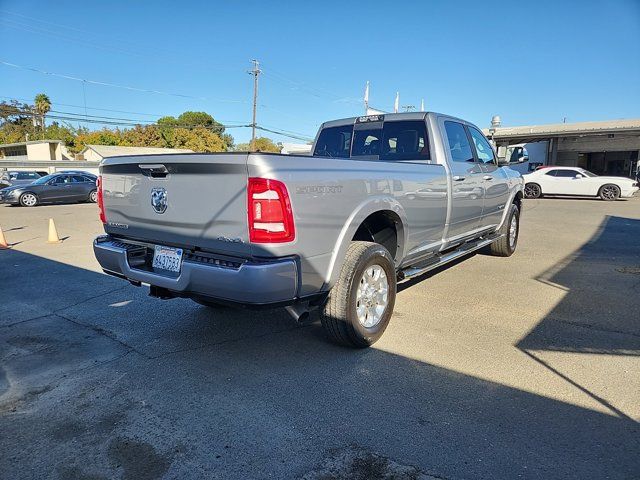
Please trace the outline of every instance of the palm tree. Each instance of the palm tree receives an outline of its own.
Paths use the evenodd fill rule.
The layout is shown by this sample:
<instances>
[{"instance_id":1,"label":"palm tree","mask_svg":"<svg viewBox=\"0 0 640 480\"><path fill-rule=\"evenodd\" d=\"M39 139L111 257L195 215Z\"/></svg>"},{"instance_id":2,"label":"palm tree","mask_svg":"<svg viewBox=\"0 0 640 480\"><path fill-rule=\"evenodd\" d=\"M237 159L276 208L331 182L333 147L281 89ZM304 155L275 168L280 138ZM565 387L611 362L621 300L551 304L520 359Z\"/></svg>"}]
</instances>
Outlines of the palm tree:
<instances>
[{"instance_id":1,"label":"palm tree","mask_svg":"<svg viewBox=\"0 0 640 480\"><path fill-rule=\"evenodd\" d=\"M35 108L36 114L40 116L40 121L42 130L44 136L45 122L45 118L46 114L50 111L51 107L51 103L49 98L45 93L41 93L36 95L34 100L35 104Z\"/></svg>"}]
</instances>

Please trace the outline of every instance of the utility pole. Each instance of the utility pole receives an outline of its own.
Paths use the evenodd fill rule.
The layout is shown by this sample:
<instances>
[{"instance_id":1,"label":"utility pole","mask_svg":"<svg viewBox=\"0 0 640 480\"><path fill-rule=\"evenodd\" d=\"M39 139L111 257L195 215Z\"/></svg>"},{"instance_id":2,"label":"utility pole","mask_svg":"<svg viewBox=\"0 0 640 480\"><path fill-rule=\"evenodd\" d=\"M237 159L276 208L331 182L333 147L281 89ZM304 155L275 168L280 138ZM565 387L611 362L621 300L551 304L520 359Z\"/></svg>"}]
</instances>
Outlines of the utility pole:
<instances>
[{"instance_id":1,"label":"utility pole","mask_svg":"<svg viewBox=\"0 0 640 480\"><path fill-rule=\"evenodd\" d=\"M250 151L255 151L256 129L257 98L258 92L258 77L261 72L259 68L259 64L258 60L254 59L250 61L253 63L253 69L247 72L249 74L254 76L253 106L252 127L252 136L250 146Z\"/></svg>"}]
</instances>

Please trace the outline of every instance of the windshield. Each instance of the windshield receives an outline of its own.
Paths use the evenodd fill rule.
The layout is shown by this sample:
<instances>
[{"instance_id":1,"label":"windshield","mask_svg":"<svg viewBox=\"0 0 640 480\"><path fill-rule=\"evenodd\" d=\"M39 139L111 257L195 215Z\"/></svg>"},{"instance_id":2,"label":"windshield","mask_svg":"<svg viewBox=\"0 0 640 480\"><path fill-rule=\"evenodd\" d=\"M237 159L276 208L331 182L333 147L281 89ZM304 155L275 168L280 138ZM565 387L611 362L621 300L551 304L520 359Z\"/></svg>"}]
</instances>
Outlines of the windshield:
<instances>
[{"instance_id":1,"label":"windshield","mask_svg":"<svg viewBox=\"0 0 640 480\"><path fill-rule=\"evenodd\" d=\"M39 178L33 182L31 183L35 185L40 185L48 183L47 182L55 177L55 175L51 174L53 175L48 175Z\"/></svg>"},{"instance_id":2,"label":"windshield","mask_svg":"<svg viewBox=\"0 0 640 480\"><path fill-rule=\"evenodd\" d=\"M589 171L582 169L579 171L584 175L588 177L597 177L597 175Z\"/></svg>"}]
</instances>

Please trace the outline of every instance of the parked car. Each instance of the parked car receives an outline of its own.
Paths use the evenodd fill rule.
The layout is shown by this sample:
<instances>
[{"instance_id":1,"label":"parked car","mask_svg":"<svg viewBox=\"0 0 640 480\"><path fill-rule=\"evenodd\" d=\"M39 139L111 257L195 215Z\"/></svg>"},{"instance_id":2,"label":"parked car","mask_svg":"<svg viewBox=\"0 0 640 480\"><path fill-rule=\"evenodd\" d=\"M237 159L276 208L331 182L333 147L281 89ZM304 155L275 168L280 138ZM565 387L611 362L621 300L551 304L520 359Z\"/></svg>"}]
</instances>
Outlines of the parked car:
<instances>
[{"instance_id":1,"label":"parked car","mask_svg":"<svg viewBox=\"0 0 640 480\"><path fill-rule=\"evenodd\" d=\"M32 184L12 186L0 190L0 203L4 203L29 207L44 203L72 202L83 201L97 202L96 176L85 172L81 173L69 173L65 172L53 174L38 178Z\"/></svg>"},{"instance_id":2,"label":"parked car","mask_svg":"<svg viewBox=\"0 0 640 480\"><path fill-rule=\"evenodd\" d=\"M552 166L537 169L533 172L524 175L525 185L525 198L538 198L544 195L585 196L599 197L603 200L612 201L622 198L627 198L632 196L640 189L637 181L626 177L600 176L581 168L573 167L560 167Z\"/></svg>"},{"instance_id":3,"label":"parked car","mask_svg":"<svg viewBox=\"0 0 640 480\"><path fill-rule=\"evenodd\" d=\"M41 177L37 172L29 171L17 171L11 170L3 173L0 177L0 188L4 188L15 185L25 185L31 183Z\"/></svg>"},{"instance_id":4,"label":"parked car","mask_svg":"<svg viewBox=\"0 0 640 480\"><path fill-rule=\"evenodd\" d=\"M511 256L517 247L523 182L519 172L500 166L494 149L477 127L461 119L434 113L399 113L344 119L323 124L313 147L313 157L262 153L187 154L105 158L100 167L98 206L106 234L94 240L94 252L104 271L137 285L149 284L151 295L159 298L188 297L209 307L221 303L257 306L285 305L295 319L303 321L312 307L320 307L322 323L330 340L353 347L366 347L376 342L388 325L394 306L397 281L414 277L486 246L495 256Z\"/></svg>"}]
</instances>

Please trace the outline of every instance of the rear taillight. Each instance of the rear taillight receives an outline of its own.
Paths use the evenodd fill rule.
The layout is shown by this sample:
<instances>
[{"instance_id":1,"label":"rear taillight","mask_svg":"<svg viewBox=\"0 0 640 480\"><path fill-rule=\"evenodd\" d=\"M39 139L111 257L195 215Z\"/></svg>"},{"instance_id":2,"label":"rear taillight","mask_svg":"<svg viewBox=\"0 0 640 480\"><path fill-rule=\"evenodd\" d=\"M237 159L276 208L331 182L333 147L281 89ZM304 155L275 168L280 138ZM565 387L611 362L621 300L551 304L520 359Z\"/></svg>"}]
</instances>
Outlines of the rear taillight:
<instances>
[{"instance_id":1,"label":"rear taillight","mask_svg":"<svg viewBox=\"0 0 640 480\"><path fill-rule=\"evenodd\" d=\"M102 223L105 224L107 223L106 218L104 207L103 194L102 182L102 178L103 177L99 176L96 181L97 191L97 203L99 211L99 217Z\"/></svg>"},{"instance_id":2,"label":"rear taillight","mask_svg":"<svg viewBox=\"0 0 640 480\"><path fill-rule=\"evenodd\" d=\"M249 240L254 243L279 243L290 242L295 239L295 232L293 214L288 192L284 183L276 180L261 178L248 178L248 210Z\"/></svg>"}]
</instances>

